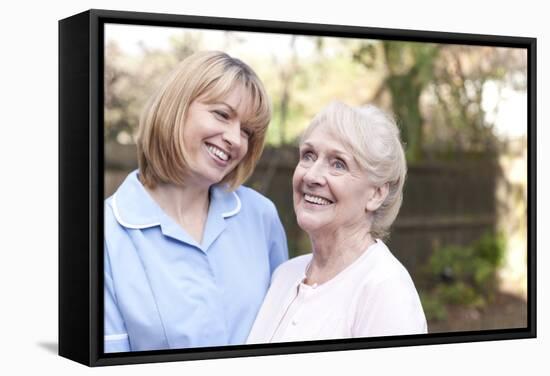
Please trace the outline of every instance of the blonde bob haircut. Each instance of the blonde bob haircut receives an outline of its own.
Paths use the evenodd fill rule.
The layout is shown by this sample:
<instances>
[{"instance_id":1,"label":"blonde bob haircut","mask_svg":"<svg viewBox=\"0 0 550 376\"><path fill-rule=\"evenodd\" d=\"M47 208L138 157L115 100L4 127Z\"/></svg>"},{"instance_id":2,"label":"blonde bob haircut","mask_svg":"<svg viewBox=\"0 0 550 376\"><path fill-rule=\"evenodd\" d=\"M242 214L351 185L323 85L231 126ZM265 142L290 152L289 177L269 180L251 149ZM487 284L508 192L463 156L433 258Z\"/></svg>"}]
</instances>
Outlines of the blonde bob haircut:
<instances>
[{"instance_id":1,"label":"blonde bob haircut","mask_svg":"<svg viewBox=\"0 0 550 376\"><path fill-rule=\"evenodd\" d=\"M321 126L328 130L333 136L344 144L367 174L370 183L378 187L388 184L388 195L378 209L372 213L371 235L376 238L385 239L389 234L389 229L397 216L402 203L404 185L407 169L404 150L400 138L400 132L393 118L380 109L372 105L361 107L351 107L343 103L336 101L331 103L316 115L302 136L300 144L311 134L313 130Z\"/></svg>"},{"instance_id":2,"label":"blonde bob haircut","mask_svg":"<svg viewBox=\"0 0 550 376\"><path fill-rule=\"evenodd\" d=\"M232 90L244 89L247 112L241 120L241 125L250 128L252 133L248 140L248 151L242 160L220 183L226 183L231 190L235 189L250 176L262 152L268 124L271 118L271 106L263 84L253 70L243 62L222 52L210 51L194 53L185 59L172 71L156 93L148 101L141 114L137 138L137 148L140 179L145 186L153 188L160 183L171 183L184 186L189 167L187 154L182 142L187 113L190 106L197 99L205 103L213 103L228 96Z\"/></svg>"}]
</instances>

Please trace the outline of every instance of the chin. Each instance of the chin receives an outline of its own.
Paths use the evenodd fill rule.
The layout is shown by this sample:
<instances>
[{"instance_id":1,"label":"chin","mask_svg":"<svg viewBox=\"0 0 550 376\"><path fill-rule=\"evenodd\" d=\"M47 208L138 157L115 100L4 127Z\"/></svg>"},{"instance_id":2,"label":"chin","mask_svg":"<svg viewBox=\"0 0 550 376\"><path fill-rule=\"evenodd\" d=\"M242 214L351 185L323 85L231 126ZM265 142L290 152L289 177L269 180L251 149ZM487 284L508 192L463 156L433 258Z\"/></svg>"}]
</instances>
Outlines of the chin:
<instances>
[{"instance_id":1,"label":"chin","mask_svg":"<svg viewBox=\"0 0 550 376\"><path fill-rule=\"evenodd\" d=\"M206 184L210 186L217 184L224 179L224 175L217 174L211 173L213 174L207 174L203 173L199 175L198 174L196 182L202 182L200 183L201 185Z\"/></svg>"},{"instance_id":2,"label":"chin","mask_svg":"<svg viewBox=\"0 0 550 376\"><path fill-rule=\"evenodd\" d=\"M314 218L310 215L301 213L303 214L297 215L297 223L302 230L308 233L314 232L315 231L322 227L322 225L319 221L318 219Z\"/></svg>"}]
</instances>

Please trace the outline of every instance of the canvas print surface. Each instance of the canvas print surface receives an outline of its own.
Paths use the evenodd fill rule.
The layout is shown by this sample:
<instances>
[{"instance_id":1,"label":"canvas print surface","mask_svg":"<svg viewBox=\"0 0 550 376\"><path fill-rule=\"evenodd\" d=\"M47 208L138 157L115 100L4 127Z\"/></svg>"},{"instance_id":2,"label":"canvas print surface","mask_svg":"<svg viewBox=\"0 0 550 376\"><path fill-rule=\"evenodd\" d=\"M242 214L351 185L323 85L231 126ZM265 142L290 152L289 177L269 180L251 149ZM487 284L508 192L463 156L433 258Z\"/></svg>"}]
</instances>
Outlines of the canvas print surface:
<instances>
[{"instance_id":1,"label":"canvas print surface","mask_svg":"<svg viewBox=\"0 0 550 376\"><path fill-rule=\"evenodd\" d=\"M527 290L528 94L528 57L526 48L234 31L105 23L103 46L104 239L103 268L103 347L105 353L206 348L281 343L307 346L317 341L427 336L432 334L526 328L528 324Z\"/></svg>"}]
</instances>

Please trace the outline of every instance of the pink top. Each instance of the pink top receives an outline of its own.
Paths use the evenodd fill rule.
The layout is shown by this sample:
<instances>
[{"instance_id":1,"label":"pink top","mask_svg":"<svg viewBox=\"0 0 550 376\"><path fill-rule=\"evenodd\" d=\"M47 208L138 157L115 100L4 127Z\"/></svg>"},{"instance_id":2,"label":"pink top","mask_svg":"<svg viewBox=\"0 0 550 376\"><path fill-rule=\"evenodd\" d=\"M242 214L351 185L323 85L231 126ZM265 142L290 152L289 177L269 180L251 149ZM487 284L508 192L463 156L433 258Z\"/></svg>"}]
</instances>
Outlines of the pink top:
<instances>
[{"instance_id":1,"label":"pink top","mask_svg":"<svg viewBox=\"0 0 550 376\"><path fill-rule=\"evenodd\" d=\"M282 342L397 335L427 333L427 324L418 294L409 273L393 255L381 240L377 240L355 261L332 279L320 285L307 285L303 283L306 269L312 258L312 254L297 257L280 265L273 274L270 288L256 319L246 343Z\"/></svg>"}]
</instances>

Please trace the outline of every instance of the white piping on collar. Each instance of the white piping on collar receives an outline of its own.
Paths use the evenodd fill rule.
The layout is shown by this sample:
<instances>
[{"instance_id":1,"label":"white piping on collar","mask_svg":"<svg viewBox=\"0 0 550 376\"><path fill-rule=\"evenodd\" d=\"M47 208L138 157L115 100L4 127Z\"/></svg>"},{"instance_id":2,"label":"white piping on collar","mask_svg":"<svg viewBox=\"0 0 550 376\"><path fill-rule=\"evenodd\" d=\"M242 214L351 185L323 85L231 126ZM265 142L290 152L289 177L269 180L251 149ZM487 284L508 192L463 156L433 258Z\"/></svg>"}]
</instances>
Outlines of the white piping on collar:
<instances>
[{"instance_id":1,"label":"white piping on collar","mask_svg":"<svg viewBox=\"0 0 550 376\"><path fill-rule=\"evenodd\" d=\"M160 222L156 223L136 225L130 224L124 221L120 216L117 205L116 196L116 192L113 196L112 204L113 210L114 215L118 222L125 227L133 229L141 229L150 227L159 226Z\"/></svg>"},{"instance_id":2,"label":"white piping on collar","mask_svg":"<svg viewBox=\"0 0 550 376\"><path fill-rule=\"evenodd\" d=\"M240 199L236 193L237 192L232 192L236 199L237 203L237 205L235 209L229 212L224 213L222 214L223 218L226 218L232 216L236 214L240 211L241 207L241 203Z\"/></svg>"}]
</instances>

